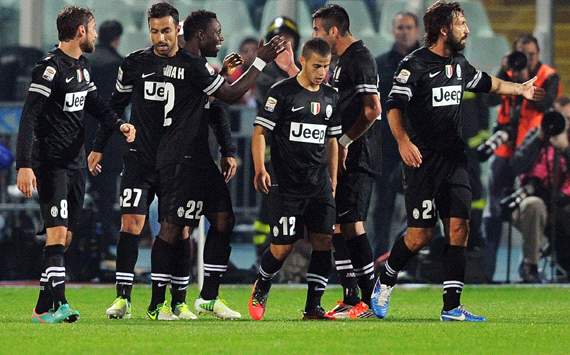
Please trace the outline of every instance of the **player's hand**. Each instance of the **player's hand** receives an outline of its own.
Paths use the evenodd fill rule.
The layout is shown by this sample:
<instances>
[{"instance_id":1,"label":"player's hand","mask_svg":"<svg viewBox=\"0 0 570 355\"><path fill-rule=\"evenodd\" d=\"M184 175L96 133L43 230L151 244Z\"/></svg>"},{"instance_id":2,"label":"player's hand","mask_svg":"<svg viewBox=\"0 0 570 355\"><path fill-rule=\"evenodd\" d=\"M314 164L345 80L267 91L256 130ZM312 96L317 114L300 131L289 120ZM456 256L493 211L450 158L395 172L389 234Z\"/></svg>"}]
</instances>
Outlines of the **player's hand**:
<instances>
[{"instance_id":1,"label":"player's hand","mask_svg":"<svg viewBox=\"0 0 570 355\"><path fill-rule=\"evenodd\" d=\"M533 99L531 100L537 101L541 101L545 98L546 94L546 92L543 88L539 87L534 87L535 90L534 91Z\"/></svg>"},{"instance_id":2,"label":"player's hand","mask_svg":"<svg viewBox=\"0 0 570 355\"><path fill-rule=\"evenodd\" d=\"M91 175L95 176L99 175L102 171L102 165L100 164L103 158L103 153L92 151L88 156L88 168Z\"/></svg>"},{"instance_id":3,"label":"player's hand","mask_svg":"<svg viewBox=\"0 0 570 355\"><path fill-rule=\"evenodd\" d=\"M535 97L535 90L538 88L533 85L533 83L537 80L536 76L531 79L521 84L521 95L527 99L530 100L535 100L534 95Z\"/></svg>"},{"instance_id":4,"label":"player's hand","mask_svg":"<svg viewBox=\"0 0 570 355\"><path fill-rule=\"evenodd\" d=\"M271 184L271 180L270 176L266 170L262 170L260 171L255 173L254 180L254 186L256 191L261 192L262 192L268 195Z\"/></svg>"},{"instance_id":5,"label":"player's hand","mask_svg":"<svg viewBox=\"0 0 570 355\"><path fill-rule=\"evenodd\" d=\"M344 171L346 170L346 161L348 154L348 149L346 148L340 144L338 144L338 170L339 174Z\"/></svg>"},{"instance_id":6,"label":"player's hand","mask_svg":"<svg viewBox=\"0 0 570 355\"><path fill-rule=\"evenodd\" d=\"M419 168L422 162L422 156L419 150L416 145L412 143L408 138L398 144L400 154L403 161L406 165L415 168Z\"/></svg>"},{"instance_id":7,"label":"player's hand","mask_svg":"<svg viewBox=\"0 0 570 355\"><path fill-rule=\"evenodd\" d=\"M126 138L127 143L132 143L135 139L136 135L136 131L135 126L129 123L124 123L120 126L120 130Z\"/></svg>"},{"instance_id":8,"label":"player's hand","mask_svg":"<svg viewBox=\"0 0 570 355\"><path fill-rule=\"evenodd\" d=\"M260 40L259 46L257 52L257 57L258 57L267 63L272 62L276 58L278 54L285 50L286 42L283 37L275 35L269 42L265 43L263 39Z\"/></svg>"},{"instance_id":9,"label":"player's hand","mask_svg":"<svg viewBox=\"0 0 570 355\"><path fill-rule=\"evenodd\" d=\"M223 175L226 183L227 183L235 176L237 169L237 162L235 158L233 157L222 157L220 163Z\"/></svg>"},{"instance_id":10,"label":"player's hand","mask_svg":"<svg viewBox=\"0 0 570 355\"><path fill-rule=\"evenodd\" d=\"M275 59L275 62L279 68L285 72L289 73L293 66L297 69L295 65L294 53L292 49L292 44L287 40L285 48L281 53L279 53Z\"/></svg>"},{"instance_id":11,"label":"player's hand","mask_svg":"<svg viewBox=\"0 0 570 355\"><path fill-rule=\"evenodd\" d=\"M37 189L37 183L35 175L31 168L19 168L17 175L17 186L19 190L23 193L26 198L31 198L33 191Z\"/></svg>"},{"instance_id":12,"label":"player's hand","mask_svg":"<svg viewBox=\"0 0 570 355\"><path fill-rule=\"evenodd\" d=\"M243 58L237 53L233 52L227 55L226 55L223 61L223 64L221 72L223 74L227 73L230 71L243 64Z\"/></svg>"}]
</instances>

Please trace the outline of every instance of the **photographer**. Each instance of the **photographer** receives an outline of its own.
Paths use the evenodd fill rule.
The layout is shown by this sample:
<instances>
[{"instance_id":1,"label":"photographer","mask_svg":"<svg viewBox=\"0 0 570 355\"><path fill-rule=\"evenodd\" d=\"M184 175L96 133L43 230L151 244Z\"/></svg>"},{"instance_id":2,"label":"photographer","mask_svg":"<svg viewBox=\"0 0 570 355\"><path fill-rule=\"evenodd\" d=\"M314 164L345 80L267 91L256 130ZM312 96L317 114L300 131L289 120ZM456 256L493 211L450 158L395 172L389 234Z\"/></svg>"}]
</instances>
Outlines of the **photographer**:
<instances>
[{"instance_id":1,"label":"photographer","mask_svg":"<svg viewBox=\"0 0 570 355\"><path fill-rule=\"evenodd\" d=\"M569 119L558 112L552 111L544 115L544 120L541 127L535 128L528 133L523 142L516 150L511 160L511 165L514 173L520 176L521 185L526 187L527 195L512 205L519 205L512 214L514 224L521 233L523 238L523 262L518 270L524 282L532 283L540 282L537 266L540 254L540 247L544 237L545 226L553 220L551 214L555 211L555 225L550 225L550 228L555 228L556 240L555 250L563 267L568 270L568 237L570 237L570 226L567 222L570 217L570 177ZM570 109L570 99L561 97L558 101L564 103L566 110Z\"/></svg>"},{"instance_id":2,"label":"photographer","mask_svg":"<svg viewBox=\"0 0 570 355\"><path fill-rule=\"evenodd\" d=\"M509 161L513 154L514 149L520 145L529 131L540 125L544 112L551 108L554 100L559 95L559 76L553 68L539 61L539 46L536 38L529 34L524 34L515 41L515 51L503 59L503 67L497 76L502 79L517 82L524 82L534 76L538 77L535 84L538 88L535 93L538 101L530 101L520 97L501 96L495 103L501 102L497 119L497 135L501 134L503 139L495 141L493 145L486 147L494 153L490 163L490 170L488 186L488 203L485 208L483 224L484 234L486 241L486 275L491 281L495 270L496 255L501 236L502 227L501 210L499 202L504 196L504 191L512 188L515 176L511 169Z\"/></svg>"}]
</instances>

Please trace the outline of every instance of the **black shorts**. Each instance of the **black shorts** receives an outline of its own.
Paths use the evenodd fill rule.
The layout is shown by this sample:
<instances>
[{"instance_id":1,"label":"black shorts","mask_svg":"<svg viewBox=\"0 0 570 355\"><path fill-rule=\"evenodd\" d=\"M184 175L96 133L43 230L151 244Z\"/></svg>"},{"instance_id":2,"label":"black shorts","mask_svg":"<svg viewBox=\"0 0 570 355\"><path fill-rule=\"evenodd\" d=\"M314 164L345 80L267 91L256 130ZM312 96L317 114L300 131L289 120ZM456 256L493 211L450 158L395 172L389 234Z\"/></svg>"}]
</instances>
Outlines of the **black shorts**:
<instances>
[{"instance_id":1,"label":"black shorts","mask_svg":"<svg viewBox=\"0 0 570 355\"><path fill-rule=\"evenodd\" d=\"M277 187L272 187L269 194L270 225L271 227L271 243L279 245L290 245L303 238L304 232L303 227L306 227L309 233L327 234L332 235L334 230L335 218L335 202L331 192L313 197L302 197L280 194Z\"/></svg>"},{"instance_id":2,"label":"black shorts","mask_svg":"<svg viewBox=\"0 0 570 355\"><path fill-rule=\"evenodd\" d=\"M80 218L84 200L86 176L84 169L71 169L43 166L33 169L36 176L40 207L42 217L46 228L65 226L72 232L76 229Z\"/></svg>"},{"instance_id":3,"label":"black shorts","mask_svg":"<svg viewBox=\"0 0 570 355\"><path fill-rule=\"evenodd\" d=\"M404 166L403 180L408 227L430 228L435 226L439 213L440 219L454 217L465 219L470 219L471 200L472 196L468 173L465 161L446 158L436 153L424 154L422 164L418 169Z\"/></svg>"},{"instance_id":4,"label":"black shorts","mask_svg":"<svg viewBox=\"0 0 570 355\"><path fill-rule=\"evenodd\" d=\"M179 225L196 227L199 223L202 214L221 212L233 212L229 190L222 174L213 161L208 161L187 163L170 165L160 169L160 182L159 215L161 219Z\"/></svg>"},{"instance_id":5,"label":"black shorts","mask_svg":"<svg viewBox=\"0 0 570 355\"><path fill-rule=\"evenodd\" d=\"M159 186L159 180L158 173L154 166L143 163L139 155L135 152L128 152L124 157L124 166L121 175L121 187L120 198L121 214L148 215L148 209L158 192Z\"/></svg>"},{"instance_id":6,"label":"black shorts","mask_svg":"<svg viewBox=\"0 0 570 355\"><path fill-rule=\"evenodd\" d=\"M349 169L342 174L339 178L336 191L336 223L343 224L352 223L360 221L366 221L373 188L374 178L371 174L360 172L356 172Z\"/></svg>"}]
</instances>

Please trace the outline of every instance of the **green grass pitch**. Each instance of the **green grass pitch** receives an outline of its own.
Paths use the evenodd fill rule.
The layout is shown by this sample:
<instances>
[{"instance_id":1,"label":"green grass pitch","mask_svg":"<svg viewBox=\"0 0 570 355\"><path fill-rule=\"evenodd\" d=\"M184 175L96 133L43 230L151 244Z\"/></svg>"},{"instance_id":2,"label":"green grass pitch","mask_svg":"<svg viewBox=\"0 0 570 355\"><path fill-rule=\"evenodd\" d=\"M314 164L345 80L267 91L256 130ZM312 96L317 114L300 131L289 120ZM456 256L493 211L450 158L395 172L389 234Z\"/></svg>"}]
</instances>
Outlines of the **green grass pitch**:
<instances>
[{"instance_id":1,"label":"green grass pitch","mask_svg":"<svg viewBox=\"0 0 570 355\"><path fill-rule=\"evenodd\" d=\"M519 354L570 353L570 288L545 287L541 288L511 287L466 287L462 300L473 312L485 315L490 319L486 324L443 323L438 320L441 303L441 289L434 287L395 290L388 319L382 320L374 319L351 321L311 322L300 321L305 295L305 288L274 286L270 295L265 320L257 322L249 320L247 309L249 287L225 287L221 296L245 318L240 321L223 321L204 316L197 321L159 322L146 320L145 311L151 290L145 286L137 286L133 292L133 320L108 320L103 313L114 297L113 287L93 288L87 287L67 289L68 301L81 312L81 320L75 324L39 325L30 323L31 308L35 305L37 289L32 287L18 288L2 287L0 291L2 310L0 314L0 354L55 353L84 354L102 353L107 354L209 353L264 354L284 353L291 354L307 353L348 354L409 353L454 353ZM329 309L340 294L340 288L330 288L324 296L323 303ZM189 292L189 301L198 294L195 288Z\"/></svg>"}]
</instances>

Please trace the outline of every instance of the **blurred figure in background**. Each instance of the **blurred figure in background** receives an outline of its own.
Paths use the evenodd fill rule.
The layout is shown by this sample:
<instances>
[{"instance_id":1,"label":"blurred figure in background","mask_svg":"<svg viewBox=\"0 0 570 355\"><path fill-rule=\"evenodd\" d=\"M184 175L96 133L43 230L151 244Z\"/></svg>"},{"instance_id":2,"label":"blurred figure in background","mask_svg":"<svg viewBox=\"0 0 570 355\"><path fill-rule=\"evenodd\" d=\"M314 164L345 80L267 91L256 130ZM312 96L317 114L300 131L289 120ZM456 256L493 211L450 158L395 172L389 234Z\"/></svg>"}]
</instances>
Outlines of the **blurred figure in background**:
<instances>
[{"instance_id":1,"label":"blurred figure in background","mask_svg":"<svg viewBox=\"0 0 570 355\"><path fill-rule=\"evenodd\" d=\"M522 60L515 60L515 52L508 56L513 60L504 60L503 67L496 77L500 79L522 83L536 76L536 101L530 101L520 97L514 97L504 96L500 97L500 107L497 119L497 128L511 132L508 142L497 148L490 163L490 170L488 186L488 200L485 208L483 220L483 231L486 243L486 275L489 280L493 279L495 268L497 250L500 242L502 229L501 208L499 202L505 195L504 191L512 188L515 176L510 165L510 160L514 151L523 141L525 136L531 129L539 126L544 113L551 108L560 91L560 79L555 69L539 61L540 48L537 39L530 34L523 34L515 41L514 50L523 53L526 58L526 63ZM494 104L499 103L496 96Z\"/></svg>"},{"instance_id":2,"label":"blurred figure in background","mask_svg":"<svg viewBox=\"0 0 570 355\"><path fill-rule=\"evenodd\" d=\"M243 61L242 65L228 71L227 75L225 75L227 81L231 83L238 79L252 64L256 57L257 53L258 44L258 40L252 37L246 37L241 43L239 47L239 54ZM245 106L255 108L256 106L255 90L255 86L252 86L248 92L239 100L239 103Z\"/></svg>"},{"instance_id":3,"label":"blurred figure in background","mask_svg":"<svg viewBox=\"0 0 570 355\"><path fill-rule=\"evenodd\" d=\"M385 111L382 111L382 119L379 123L382 131L382 175L376 177L374 190L375 206L371 213L373 224L371 242L375 259L389 251L391 222L396 194L399 189L390 182L400 183L400 179L393 176L402 174L399 168L401 161L396 142L390 130ZM399 12L394 16L392 32L394 36L395 42L391 50L377 57L376 62L379 78L379 88L381 104L384 108L389 93L392 87L392 81L399 62L410 53L419 47L419 34L418 19L416 15L410 12Z\"/></svg>"},{"instance_id":4,"label":"blurred figure in background","mask_svg":"<svg viewBox=\"0 0 570 355\"><path fill-rule=\"evenodd\" d=\"M114 133L109 141L104 151L102 166L102 173L96 176L87 173L89 188L88 192L93 198L96 208L96 232L99 236L101 255L103 259L114 259L109 250L109 246L115 243L117 226L119 219L114 207L117 201L118 177L122 168L122 155L125 144L119 134ZM109 20L102 23L99 27L99 33L98 42L94 53L86 55L92 65L92 78L99 90L100 94L105 100L109 100L115 86L118 69L123 59L118 50L123 29L122 24L114 20ZM90 115L86 115L86 150L91 151L92 145L98 125L98 121Z\"/></svg>"}]
</instances>

